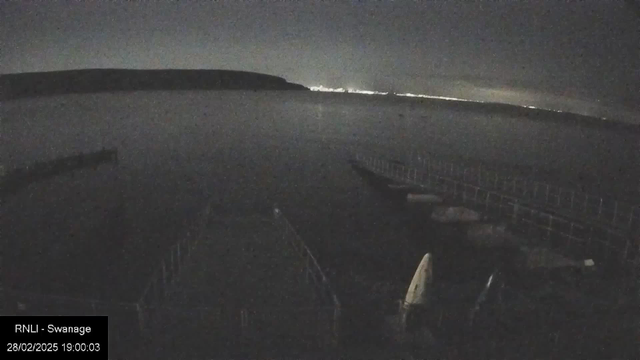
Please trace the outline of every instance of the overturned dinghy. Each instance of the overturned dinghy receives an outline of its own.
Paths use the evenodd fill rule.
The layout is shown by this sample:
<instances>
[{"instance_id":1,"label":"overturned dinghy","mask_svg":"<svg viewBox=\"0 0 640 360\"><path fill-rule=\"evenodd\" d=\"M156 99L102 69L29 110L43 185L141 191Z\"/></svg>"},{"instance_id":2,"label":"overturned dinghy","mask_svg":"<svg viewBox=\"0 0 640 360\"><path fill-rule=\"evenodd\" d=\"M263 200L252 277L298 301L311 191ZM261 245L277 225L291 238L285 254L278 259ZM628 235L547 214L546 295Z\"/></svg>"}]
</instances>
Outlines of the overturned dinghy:
<instances>
[{"instance_id":1,"label":"overturned dinghy","mask_svg":"<svg viewBox=\"0 0 640 360\"><path fill-rule=\"evenodd\" d=\"M406 191L415 190L416 188L416 186L414 185L398 183L391 183L387 185L390 190L408 190Z\"/></svg>"},{"instance_id":2,"label":"overturned dinghy","mask_svg":"<svg viewBox=\"0 0 640 360\"><path fill-rule=\"evenodd\" d=\"M459 207L437 206L433 211L431 218L433 220L442 223L455 223L476 222L481 220L482 216L477 212L473 210L463 207Z\"/></svg>"},{"instance_id":3,"label":"overturned dinghy","mask_svg":"<svg viewBox=\"0 0 640 360\"><path fill-rule=\"evenodd\" d=\"M525 240L513 234L508 231L506 223L501 223L497 224L493 223L476 223L474 224L470 224L467 230L467 238L474 246L491 248L494 247L515 247L524 246L526 242Z\"/></svg>"},{"instance_id":4,"label":"overturned dinghy","mask_svg":"<svg viewBox=\"0 0 640 360\"><path fill-rule=\"evenodd\" d=\"M567 258L562 255L545 248L532 248L524 246L520 248L520 250L523 257L523 262L521 265L528 269L550 269L567 267L578 268L580 269L594 267L595 263L592 259L580 260L575 260Z\"/></svg>"},{"instance_id":5,"label":"overturned dinghy","mask_svg":"<svg viewBox=\"0 0 640 360\"><path fill-rule=\"evenodd\" d=\"M410 203L420 203L435 204L439 204L443 202L443 198L439 196L432 194L422 194L411 193L407 194L407 201Z\"/></svg>"}]
</instances>

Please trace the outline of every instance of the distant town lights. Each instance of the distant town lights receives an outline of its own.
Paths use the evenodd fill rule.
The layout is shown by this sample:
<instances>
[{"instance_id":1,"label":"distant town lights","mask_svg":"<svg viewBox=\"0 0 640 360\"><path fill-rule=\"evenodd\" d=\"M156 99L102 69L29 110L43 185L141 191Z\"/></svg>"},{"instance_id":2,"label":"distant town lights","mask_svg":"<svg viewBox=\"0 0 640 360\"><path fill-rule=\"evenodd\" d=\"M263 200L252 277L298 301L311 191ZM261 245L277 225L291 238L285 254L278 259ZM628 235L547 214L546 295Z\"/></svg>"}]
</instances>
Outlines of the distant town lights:
<instances>
[{"instance_id":1,"label":"distant town lights","mask_svg":"<svg viewBox=\"0 0 640 360\"><path fill-rule=\"evenodd\" d=\"M457 101L472 101L470 100L450 97L436 96L426 95L422 94L402 93L393 93L376 91L368 90L363 90L351 88L331 88L320 85L318 86L310 86L311 91L327 92L350 93L362 94L371 95L391 95L409 97L427 98L434 99L446 100Z\"/></svg>"},{"instance_id":2,"label":"distant town lights","mask_svg":"<svg viewBox=\"0 0 640 360\"><path fill-rule=\"evenodd\" d=\"M330 92L346 92L346 89L340 88L330 88L326 87L319 85L321 86L311 86L310 89L311 91Z\"/></svg>"},{"instance_id":3,"label":"distant town lights","mask_svg":"<svg viewBox=\"0 0 640 360\"><path fill-rule=\"evenodd\" d=\"M487 103L487 101L473 100L452 97L407 93L394 93L364 90L349 88L331 88L320 85L318 86L311 86L309 87L311 91L327 92L348 93L371 95L393 95L397 96L408 97L454 101L466 102L483 103ZM532 109L536 109L557 112L561 113L562 111L528 105L514 105Z\"/></svg>"},{"instance_id":4,"label":"distant town lights","mask_svg":"<svg viewBox=\"0 0 640 360\"><path fill-rule=\"evenodd\" d=\"M386 95L389 93L387 92L382 92L366 90L362 90L350 88L344 89L346 88L332 88L326 87L319 85L321 86L310 86L310 90L314 91L327 92L353 93L361 94L374 95Z\"/></svg>"}]
</instances>

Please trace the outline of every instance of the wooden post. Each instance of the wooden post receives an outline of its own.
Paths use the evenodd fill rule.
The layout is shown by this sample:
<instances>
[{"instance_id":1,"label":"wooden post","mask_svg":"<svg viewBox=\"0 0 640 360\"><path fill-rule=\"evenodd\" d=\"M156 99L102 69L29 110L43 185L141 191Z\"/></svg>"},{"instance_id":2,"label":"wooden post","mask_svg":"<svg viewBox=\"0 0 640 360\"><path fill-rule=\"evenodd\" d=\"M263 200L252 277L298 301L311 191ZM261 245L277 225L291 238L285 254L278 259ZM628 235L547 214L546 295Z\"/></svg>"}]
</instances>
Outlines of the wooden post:
<instances>
[{"instance_id":1,"label":"wooden post","mask_svg":"<svg viewBox=\"0 0 640 360\"><path fill-rule=\"evenodd\" d=\"M340 305L337 301L334 295L334 301L333 326L333 346L336 347L339 345L340 335L340 327L341 307Z\"/></svg>"},{"instance_id":2,"label":"wooden post","mask_svg":"<svg viewBox=\"0 0 640 360\"><path fill-rule=\"evenodd\" d=\"M151 290L152 298L151 303L155 305L156 304L159 302L158 300L160 296L158 286L158 278L157 280L156 275L154 272L154 277L152 282L151 285L152 292Z\"/></svg>"},{"instance_id":3,"label":"wooden post","mask_svg":"<svg viewBox=\"0 0 640 360\"><path fill-rule=\"evenodd\" d=\"M562 192L562 188L558 188L557 200L558 198L557 205L560 206L561 204L561 198Z\"/></svg>"},{"instance_id":4,"label":"wooden post","mask_svg":"<svg viewBox=\"0 0 640 360\"><path fill-rule=\"evenodd\" d=\"M177 244L176 248L177 250L177 272L180 273L181 271L182 266L181 262L182 260L180 248L180 240Z\"/></svg>"},{"instance_id":5,"label":"wooden post","mask_svg":"<svg viewBox=\"0 0 640 360\"><path fill-rule=\"evenodd\" d=\"M630 244L632 240L631 239L627 239L623 253L622 257L623 261L626 261L627 259L629 248L631 244Z\"/></svg>"},{"instance_id":6,"label":"wooden post","mask_svg":"<svg viewBox=\"0 0 640 360\"><path fill-rule=\"evenodd\" d=\"M573 235L574 225L575 224L572 220L570 228L569 239L567 243L567 248L571 247L570 246L570 244L574 237Z\"/></svg>"},{"instance_id":7,"label":"wooden post","mask_svg":"<svg viewBox=\"0 0 640 360\"><path fill-rule=\"evenodd\" d=\"M572 191L571 194L571 202L570 207L572 211L574 207L574 203L575 191Z\"/></svg>"},{"instance_id":8,"label":"wooden post","mask_svg":"<svg viewBox=\"0 0 640 360\"><path fill-rule=\"evenodd\" d=\"M248 314L247 310L243 308L240 312L240 318L241 332L243 337L249 336L248 335Z\"/></svg>"},{"instance_id":9,"label":"wooden post","mask_svg":"<svg viewBox=\"0 0 640 360\"><path fill-rule=\"evenodd\" d=\"M166 296L166 284L167 286L166 281L166 268L164 260L162 263L162 268L163 286L163 291L165 294Z\"/></svg>"},{"instance_id":10,"label":"wooden post","mask_svg":"<svg viewBox=\"0 0 640 360\"><path fill-rule=\"evenodd\" d=\"M600 198L600 202L598 212L598 218L599 220L602 213L603 202L603 198Z\"/></svg>"},{"instance_id":11,"label":"wooden post","mask_svg":"<svg viewBox=\"0 0 640 360\"><path fill-rule=\"evenodd\" d=\"M140 333L143 334L145 333L145 320L143 312L143 309L139 302L136 305L136 310L138 318L138 324Z\"/></svg>"},{"instance_id":12,"label":"wooden post","mask_svg":"<svg viewBox=\"0 0 640 360\"><path fill-rule=\"evenodd\" d=\"M175 258L174 260L174 251L175 245L170 248L171 273L171 282L172 284L175 280L175 276L177 272L177 262Z\"/></svg>"},{"instance_id":13,"label":"wooden post","mask_svg":"<svg viewBox=\"0 0 640 360\"><path fill-rule=\"evenodd\" d=\"M545 204L548 204L549 200L549 186L550 185L546 184L546 193Z\"/></svg>"},{"instance_id":14,"label":"wooden post","mask_svg":"<svg viewBox=\"0 0 640 360\"><path fill-rule=\"evenodd\" d=\"M463 186L463 203L466 204L467 202L466 190L466 186L465 184L461 185Z\"/></svg>"},{"instance_id":15,"label":"wooden post","mask_svg":"<svg viewBox=\"0 0 640 360\"><path fill-rule=\"evenodd\" d=\"M554 359L556 354L557 354L558 350L558 343L559 333L556 332L554 338L554 345L552 351L551 358L550 358L551 360Z\"/></svg>"},{"instance_id":16,"label":"wooden post","mask_svg":"<svg viewBox=\"0 0 640 360\"><path fill-rule=\"evenodd\" d=\"M629 224L628 223L629 228L633 230L635 228L634 217L635 213L638 208L639 207L635 206L630 209Z\"/></svg>"}]
</instances>

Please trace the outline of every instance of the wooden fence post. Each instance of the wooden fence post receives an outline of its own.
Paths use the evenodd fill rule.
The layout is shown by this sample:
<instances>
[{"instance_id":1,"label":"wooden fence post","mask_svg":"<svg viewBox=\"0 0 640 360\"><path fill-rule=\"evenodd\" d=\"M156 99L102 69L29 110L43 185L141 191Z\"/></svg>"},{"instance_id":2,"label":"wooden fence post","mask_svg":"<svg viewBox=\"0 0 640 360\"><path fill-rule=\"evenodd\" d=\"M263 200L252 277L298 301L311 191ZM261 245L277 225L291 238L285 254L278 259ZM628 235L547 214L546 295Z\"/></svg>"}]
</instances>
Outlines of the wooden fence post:
<instances>
[{"instance_id":1,"label":"wooden fence post","mask_svg":"<svg viewBox=\"0 0 640 360\"><path fill-rule=\"evenodd\" d=\"M167 281L167 279L165 262L163 259L162 265L162 269L163 287L163 294L166 295Z\"/></svg>"},{"instance_id":2,"label":"wooden fence post","mask_svg":"<svg viewBox=\"0 0 640 360\"><path fill-rule=\"evenodd\" d=\"M602 212L603 202L603 198L600 198L599 206L598 210L598 214L597 218L600 219Z\"/></svg>"},{"instance_id":3,"label":"wooden fence post","mask_svg":"<svg viewBox=\"0 0 640 360\"><path fill-rule=\"evenodd\" d=\"M240 312L240 318L241 332L243 337L247 337L249 335L248 332L248 314L247 310L243 308Z\"/></svg>"},{"instance_id":4,"label":"wooden fence post","mask_svg":"<svg viewBox=\"0 0 640 360\"><path fill-rule=\"evenodd\" d=\"M138 324L140 333L143 334L145 333L145 320L143 312L143 309L139 302L137 303L136 304L136 310L138 317Z\"/></svg>"},{"instance_id":5,"label":"wooden fence post","mask_svg":"<svg viewBox=\"0 0 640 360\"><path fill-rule=\"evenodd\" d=\"M333 346L336 347L339 345L340 335L340 326L341 308L340 304L337 301L334 296L334 302L333 325Z\"/></svg>"}]
</instances>

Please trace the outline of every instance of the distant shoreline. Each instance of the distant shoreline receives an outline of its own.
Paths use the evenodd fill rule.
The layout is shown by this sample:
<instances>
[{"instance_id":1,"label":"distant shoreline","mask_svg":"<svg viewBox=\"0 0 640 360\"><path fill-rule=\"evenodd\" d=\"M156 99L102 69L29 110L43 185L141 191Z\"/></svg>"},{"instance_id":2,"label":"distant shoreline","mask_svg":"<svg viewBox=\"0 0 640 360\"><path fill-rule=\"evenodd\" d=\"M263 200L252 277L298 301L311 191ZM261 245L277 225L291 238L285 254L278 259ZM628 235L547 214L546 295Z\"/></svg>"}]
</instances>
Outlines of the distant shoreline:
<instances>
[{"instance_id":1,"label":"distant shoreline","mask_svg":"<svg viewBox=\"0 0 640 360\"><path fill-rule=\"evenodd\" d=\"M270 75L243 71L221 70L175 70L171 69L161 70L109 69L82 69L59 71L24 73L0 75L0 100L9 100L69 94L87 94L108 92L157 90L306 90L310 90L302 85L288 82L283 78Z\"/></svg>"},{"instance_id":2,"label":"distant shoreline","mask_svg":"<svg viewBox=\"0 0 640 360\"><path fill-rule=\"evenodd\" d=\"M0 101L38 98L65 95L73 95L107 93L149 91L191 91L236 90L253 91L262 90L275 91L286 90L311 91L301 84L291 83L281 77L253 72L228 70L187 70L173 69L151 70L121 69L81 69L59 71L10 74L0 75ZM605 119L574 113L532 108L512 104L449 100L395 96L382 96L345 93L317 92L326 96L346 96L355 98L376 96L382 104L387 101L420 104L432 107L454 109L462 114L482 112L513 116L523 116L532 120L556 123L572 126L578 126L627 132L640 133L640 125L618 119Z\"/></svg>"},{"instance_id":3,"label":"distant shoreline","mask_svg":"<svg viewBox=\"0 0 640 360\"><path fill-rule=\"evenodd\" d=\"M345 97L375 99L379 99L379 103L392 102L397 103L414 104L422 106L428 106L433 109L445 109L458 112L462 115L483 113L488 114L504 115L512 117L523 117L532 121L553 123L568 126L574 126L619 132L640 133L640 124L612 118L602 118L565 111L561 111L539 108L533 108L514 104L465 100L458 100L382 95L370 95L355 93L327 92L319 92L313 92L328 97Z\"/></svg>"}]
</instances>

